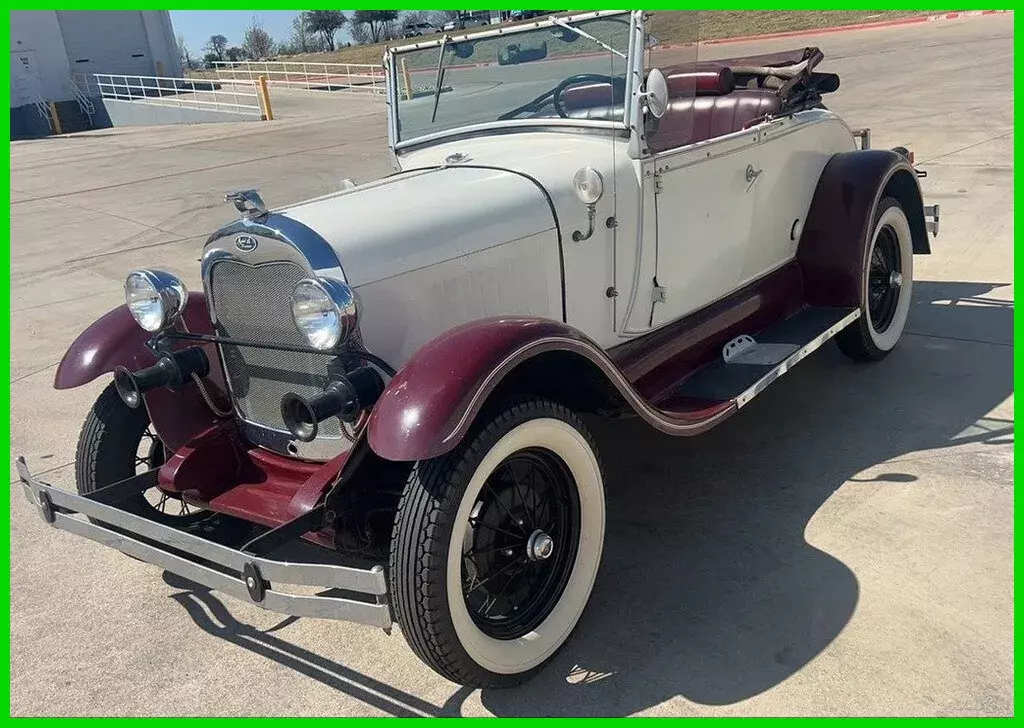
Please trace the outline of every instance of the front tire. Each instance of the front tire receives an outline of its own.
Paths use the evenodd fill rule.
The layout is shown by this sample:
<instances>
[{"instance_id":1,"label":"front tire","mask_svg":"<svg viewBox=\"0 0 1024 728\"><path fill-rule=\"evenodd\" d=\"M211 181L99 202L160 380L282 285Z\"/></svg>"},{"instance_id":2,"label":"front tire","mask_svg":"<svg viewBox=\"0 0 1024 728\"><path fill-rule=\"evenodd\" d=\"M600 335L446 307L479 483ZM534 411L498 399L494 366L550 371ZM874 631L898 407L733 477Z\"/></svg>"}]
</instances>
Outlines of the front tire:
<instances>
[{"instance_id":1,"label":"front tire","mask_svg":"<svg viewBox=\"0 0 1024 728\"><path fill-rule=\"evenodd\" d=\"M862 305L859 319L838 334L836 340L841 351L854 360L863 362L878 361L886 357L896 345L903 332L908 317L913 288L913 249L911 232L908 220L899 202L895 198L887 197L880 201L875 215L871 241L862 279Z\"/></svg>"},{"instance_id":2,"label":"front tire","mask_svg":"<svg viewBox=\"0 0 1024 728\"><path fill-rule=\"evenodd\" d=\"M162 465L166 458L163 444L152 429L148 413L144 407L134 409L127 406L118 394L114 385L110 384L104 389L88 414L81 432L76 452L76 486L78 493L84 495L111 484ZM178 527L190 526L208 517L209 513L188 505L176 494L152 488L125 501L120 507L167 525Z\"/></svg>"},{"instance_id":3,"label":"front tire","mask_svg":"<svg viewBox=\"0 0 1024 728\"><path fill-rule=\"evenodd\" d=\"M396 516L390 556L390 581L395 616L414 653L448 680L475 687L509 687L522 683L538 671L566 641L586 607L600 563L605 524L603 479L592 436L578 416L561 405L543 400L533 400L510 405L483 423L452 452L432 460L419 462L410 476Z\"/></svg>"}]
</instances>

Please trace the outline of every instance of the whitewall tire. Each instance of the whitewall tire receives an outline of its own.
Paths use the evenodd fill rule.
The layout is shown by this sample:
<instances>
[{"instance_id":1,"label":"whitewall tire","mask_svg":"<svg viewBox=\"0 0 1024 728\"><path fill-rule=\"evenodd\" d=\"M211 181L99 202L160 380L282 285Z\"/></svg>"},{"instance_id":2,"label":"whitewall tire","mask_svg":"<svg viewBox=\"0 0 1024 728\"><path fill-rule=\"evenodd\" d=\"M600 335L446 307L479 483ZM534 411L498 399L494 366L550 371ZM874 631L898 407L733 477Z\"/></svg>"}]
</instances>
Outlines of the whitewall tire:
<instances>
[{"instance_id":1,"label":"whitewall tire","mask_svg":"<svg viewBox=\"0 0 1024 728\"><path fill-rule=\"evenodd\" d=\"M885 357L897 344L905 328L911 304L913 284L913 246L910 226L905 213L897 199L887 197L880 200L875 214L870 243L862 278L862 302L860 319L837 335L837 343L843 352L857 361L876 361Z\"/></svg>"},{"instance_id":2,"label":"whitewall tire","mask_svg":"<svg viewBox=\"0 0 1024 728\"><path fill-rule=\"evenodd\" d=\"M476 427L455 451L434 460L417 463L408 482L396 517L389 571L394 614L411 647L427 664L452 681L477 687L506 687L524 682L555 654L572 633L589 599L601 559L605 526L605 502L601 470L591 435L577 415L552 401L532 400L507 406Z\"/></svg>"}]
</instances>

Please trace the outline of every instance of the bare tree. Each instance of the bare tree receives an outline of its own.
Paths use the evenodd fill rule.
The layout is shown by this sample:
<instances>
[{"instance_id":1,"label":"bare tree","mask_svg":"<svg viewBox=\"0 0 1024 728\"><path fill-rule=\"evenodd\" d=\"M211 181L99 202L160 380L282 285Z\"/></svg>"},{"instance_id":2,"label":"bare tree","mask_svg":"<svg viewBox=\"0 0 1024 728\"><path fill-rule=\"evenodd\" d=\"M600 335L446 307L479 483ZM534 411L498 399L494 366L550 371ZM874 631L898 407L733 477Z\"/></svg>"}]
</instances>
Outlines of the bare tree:
<instances>
[{"instance_id":1,"label":"bare tree","mask_svg":"<svg viewBox=\"0 0 1024 728\"><path fill-rule=\"evenodd\" d=\"M306 12L302 11L292 21L292 33L289 39L286 43L282 43L279 51L283 53L303 53L310 52L311 48L311 34L307 27L306 18Z\"/></svg>"},{"instance_id":2,"label":"bare tree","mask_svg":"<svg viewBox=\"0 0 1024 728\"><path fill-rule=\"evenodd\" d=\"M203 49L217 56L218 60L224 60L224 54L228 44L227 38L223 35L219 34L215 34L210 37Z\"/></svg>"},{"instance_id":3,"label":"bare tree","mask_svg":"<svg viewBox=\"0 0 1024 728\"><path fill-rule=\"evenodd\" d=\"M176 39L177 46L182 68L185 69L191 69L195 61L192 58L183 33L178 33Z\"/></svg>"},{"instance_id":4,"label":"bare tree","mask_svg":"<svg viewBox=\"0 0 1024 728\"><path fill-rule=\"evenodd\" d=\"M257 15L252 15L250 27L245 32L242 47L248 57L253 60L263 60L273 55L275 44L269 33L265 30Z\"/></svg>"}]
</instances>

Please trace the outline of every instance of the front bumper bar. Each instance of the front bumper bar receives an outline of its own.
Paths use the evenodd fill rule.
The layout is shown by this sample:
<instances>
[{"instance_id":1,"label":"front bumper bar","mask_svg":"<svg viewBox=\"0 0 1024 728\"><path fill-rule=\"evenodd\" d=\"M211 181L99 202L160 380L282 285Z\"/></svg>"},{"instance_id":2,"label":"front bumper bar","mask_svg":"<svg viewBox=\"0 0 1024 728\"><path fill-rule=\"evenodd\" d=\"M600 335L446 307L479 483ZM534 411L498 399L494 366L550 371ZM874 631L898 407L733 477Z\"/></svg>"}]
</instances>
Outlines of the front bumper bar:
<instances>
[{"instance_id":1,"label":"front bumper bar","mask_svg":"<svg viewBox=\"0 0 1024 728\"><path fill-rule=\"evenodd\" d=\"M383 566L362 569L327 563L286 562L264 558L219 544L118 508L115 503L126 494L140 492L156 484L156 470L141 474L86 495L80 495L56 488L33 477L23 458L19 456L16 465L25 494L48 524L103 544L207 587L253 603L270 611L296 616L345 620L390 629L393 622L387 600L387 586ZM288 594L273 589L273 583L340 589L366 596L373 602L325 595Z\"/></svg>"}]
</instances>

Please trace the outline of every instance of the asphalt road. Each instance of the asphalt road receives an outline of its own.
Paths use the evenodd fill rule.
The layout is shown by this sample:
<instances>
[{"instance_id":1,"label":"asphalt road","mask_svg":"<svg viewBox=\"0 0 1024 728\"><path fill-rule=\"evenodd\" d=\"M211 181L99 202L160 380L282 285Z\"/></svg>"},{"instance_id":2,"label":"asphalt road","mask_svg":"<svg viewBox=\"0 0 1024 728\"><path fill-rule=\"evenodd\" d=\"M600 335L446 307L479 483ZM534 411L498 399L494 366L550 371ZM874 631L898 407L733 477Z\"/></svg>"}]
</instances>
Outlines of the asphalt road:
<instances>
[{"instance_id":1,"label":"asphalt road","mask_svg":"<svg viewBox=\"0 0 1024 728\"><path fill-rule=\"evenodd\" d=\"M934 255L915 259L914 305L901 347L879 366L855 367L829 346L796 368L724 426L696 439L670 439L638 423L595 426L607 462L609 522L606 555L591 604L571 642L539 677L521 689L500 692L459 689L420 665L397 633L323 621L282 619L241 602L199 590L159 570L45 526L16 488L11 506L11 712L16 715L482 715L1010 714L1012 710L1013 385L1012 380L1013 17L1009 15L703 49L710 58L817 44L844 83L829 103L854 125L872 127L875 146L909 145L928 174L924 194L944 209ZM92 320L120 302L122 276L132 266L160 264L197 286L201 244L210 231L233 216L220 197L226 189L257 185L275 206L336 189L343 176L368 181L389 171L381 102L354 96L309 96L297 91L275 94L284 121L105 131L12 144L11 447L55 484L72 488L74 448L82 418L103 383L59 393L51 388L54 369L68 343Z\"/></svg>"}]
</instances>

